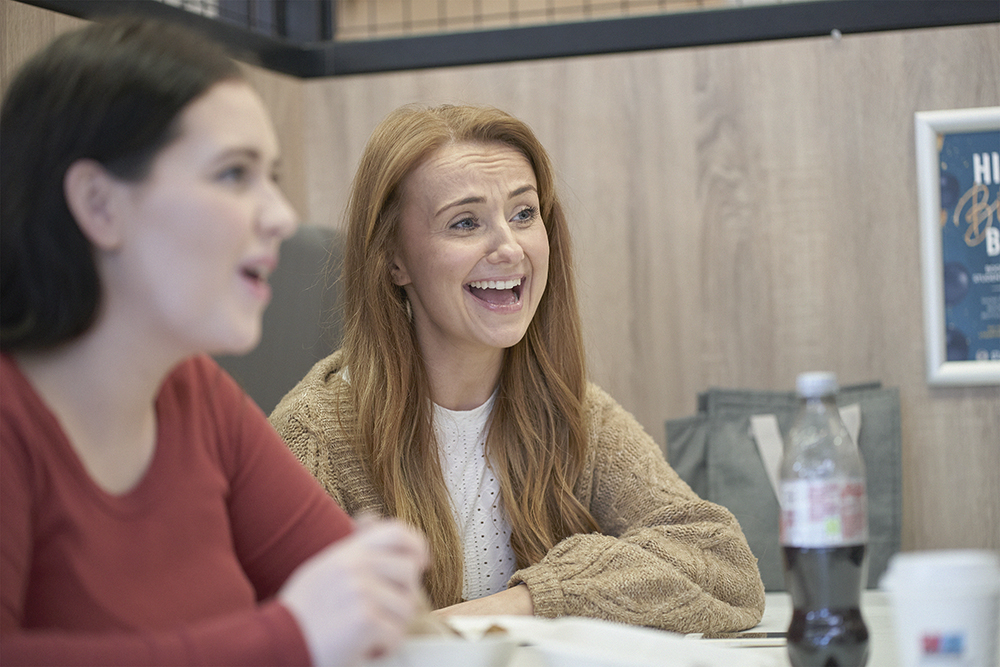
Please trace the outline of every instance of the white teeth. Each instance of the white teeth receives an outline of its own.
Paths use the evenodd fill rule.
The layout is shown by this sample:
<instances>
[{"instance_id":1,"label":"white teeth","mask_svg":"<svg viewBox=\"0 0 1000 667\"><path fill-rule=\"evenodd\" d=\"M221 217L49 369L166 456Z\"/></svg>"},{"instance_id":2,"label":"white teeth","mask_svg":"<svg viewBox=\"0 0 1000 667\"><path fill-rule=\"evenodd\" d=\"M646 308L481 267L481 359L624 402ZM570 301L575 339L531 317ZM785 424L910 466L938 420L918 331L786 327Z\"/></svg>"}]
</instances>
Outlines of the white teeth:
<instances>
[{"instance_id":1,"label":"white teeth","mask_svg":"<svg viewBox=\"0 0 1000 667\"><path fill-rule=\"evenodd\" d=\"M521 284L522 279L519 279L503 281L485 280L481 281L474 281L469 283L470 287L481 289L512 289Z\"/></svg>"}]
</instances>

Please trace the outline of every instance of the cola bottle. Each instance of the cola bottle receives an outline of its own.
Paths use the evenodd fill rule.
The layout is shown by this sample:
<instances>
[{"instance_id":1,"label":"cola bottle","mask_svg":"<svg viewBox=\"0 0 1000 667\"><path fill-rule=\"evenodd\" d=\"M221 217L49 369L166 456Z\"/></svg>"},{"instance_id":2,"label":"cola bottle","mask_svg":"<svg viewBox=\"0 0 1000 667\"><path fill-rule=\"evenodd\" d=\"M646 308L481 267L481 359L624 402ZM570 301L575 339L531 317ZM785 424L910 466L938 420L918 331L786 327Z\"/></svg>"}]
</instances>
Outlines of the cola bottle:
<instances>
[{"instance_id":1,"label":"cola bottle","mask_svg":"<svg viewBox=\"0 0 1000 667\"><path fill-rule=\"evenodd\" d=\"M841 419L836 400L838 388L836 374L827 372L800 373L796 381L799 409L788 436L780 473L781 507L780 531L786 586L792 600L793 612L787 636L788 654L793 667L862 667L868 659L869 635L860 611L860 597L867 578L866 550L868 541L867 508L864 465L857 447Z\"/></svg>"}]
</instances>

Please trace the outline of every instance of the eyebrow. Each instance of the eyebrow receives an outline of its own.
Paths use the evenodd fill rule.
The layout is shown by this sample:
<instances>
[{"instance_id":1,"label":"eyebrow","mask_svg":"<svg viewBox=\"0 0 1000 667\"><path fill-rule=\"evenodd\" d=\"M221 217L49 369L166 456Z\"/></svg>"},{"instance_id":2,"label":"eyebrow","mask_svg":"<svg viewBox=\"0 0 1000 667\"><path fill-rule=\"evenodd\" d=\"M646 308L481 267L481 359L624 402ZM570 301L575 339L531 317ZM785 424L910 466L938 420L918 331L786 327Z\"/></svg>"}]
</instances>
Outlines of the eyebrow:
<instances>
[{"instance_id":1,"label":"eyebrow","mask_svg":"<svg viewBox=\"0 0 1000 667\"><path fill-rule=\"evenodd\" d=\"M260 151L255 148L237 146L224 149L217 155L217 160L223 161L237 157L247 158L256 161L263 162L263 156ZM277 155L269 166L273 168L281 167L281 157Z\"/></svg>"},{"instance_id":2,"label":"eyebrow","mask_svg":"<svg viewBox=\"0 0 1000 667\"><path fill-rule=\"evenodd\" d=\"M479 196L471 196L445 205L435 213L436 216L441 214L451 208L470 204L486 202L485 197ZM512 198L531 191L536 191L536 187L532 185L528 184L515 189L508 194L508 198Z\"/></svg>"},{"instance_id":3,"label":"eyebrow","mask_svg":"<svg viewBox=\"0 0 1000 667\"><path fill-rule=\"evenodd\" d=\"M223 149L218 155L218 159L224 160L234 157L245 157L257 160L261 159L261 156L258 150L246 147L229 147Z\"/></svg>"}]
</instances>

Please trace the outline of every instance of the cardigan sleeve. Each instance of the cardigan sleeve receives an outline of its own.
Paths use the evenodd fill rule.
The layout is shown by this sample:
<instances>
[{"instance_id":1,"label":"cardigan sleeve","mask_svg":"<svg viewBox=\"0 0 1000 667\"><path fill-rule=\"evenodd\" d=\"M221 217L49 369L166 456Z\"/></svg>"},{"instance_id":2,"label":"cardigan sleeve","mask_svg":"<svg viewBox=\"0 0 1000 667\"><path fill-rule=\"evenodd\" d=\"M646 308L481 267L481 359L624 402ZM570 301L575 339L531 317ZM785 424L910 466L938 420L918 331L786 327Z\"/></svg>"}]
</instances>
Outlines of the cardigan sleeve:
<instances>
[{"instance_id":1,"label":"cardigan sleeve","mask_svg":"<svg viewBox=\"0 0 1000 667\"><path fill-rule=\"evenodd\" d=\"M352 517L362 513L385 516L389 514L384 502L374 487L357 450L345 434L344 425L354 419L347 383L342 374L342 353L338 351L316 363L303 379L281 400L269 417L271 424L307 471L315 477L326 492Z\"/></svg>"},{"instance_id":2,"label":"cardigan sleeve","mask_svg":"<svg viewBox=\"0 0 1000 667\"><path fill-rule=\"evenodd\" d=\"M764 606L764 589L754 558L735 517L725 508L698 498L668 465L656 444L633 417L602 391L592 385L587 400L590 439L589 468L576 490L598 523L602 533L574 535L561 541L538 563L516 572L510 584L527 583L537 615L549 617L568 615L586 616L680 632L735 631L753 627L760 621Z\"/></svg>"},{"instance_id":3,"label":"cardigan sleeve","mask_svg":"<svg viewBox=\"0 0 1000 667\"><path fill-rule=\"evenodd\" d=\"M542 561L517 571L509 584L527 583L538 616L579 615L684 632L730 631L752 627L760 621L764 605L764 590L753 555L734 516L726 509L698 498L665 461L657 445L632 416L604 392L591 385L586 402L587 428L590 441L586 470L577 485L576 495L597 520L601 534L574 535L558 543ZM364 471L363 464L338 425L331 406L344 405L341 381L334 379L340 361L338 353L322 361L279 404L269 419L298 458L351 515L364 510L384 515L386 509Z\"/></svg>"}]
</instances>

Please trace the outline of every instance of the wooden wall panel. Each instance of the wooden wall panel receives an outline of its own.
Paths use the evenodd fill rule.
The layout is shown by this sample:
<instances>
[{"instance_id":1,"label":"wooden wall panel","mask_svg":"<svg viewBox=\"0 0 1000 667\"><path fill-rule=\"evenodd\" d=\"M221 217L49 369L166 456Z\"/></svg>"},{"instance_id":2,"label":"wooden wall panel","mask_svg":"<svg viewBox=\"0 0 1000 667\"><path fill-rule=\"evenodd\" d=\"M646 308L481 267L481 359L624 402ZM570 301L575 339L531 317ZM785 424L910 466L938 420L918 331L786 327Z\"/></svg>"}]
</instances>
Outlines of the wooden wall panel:
<instances>
[{"instance_id":1,"label":"wooden wall panel","mask_svg":"<svg viewBox=\"0 0 1000 667\"><path fill-rule=\"evenodd\" d=\"M304 220L307 203L307 181L305 167L305 144L307 133L303 131L304 113L302 92L303 88L302 80L253 66L245 66L244 71L249 81L260 94L272 117L282 152L279 173L281 188L293 206Z\"/></svg>"},{"instance_id":2,"label":"wooden wall panel","mask_svg":"<svg viewBox=\"0 0 1000 667\"><path fill-rule=\"evenodd\" d=\"M0 76L0 93L5 91L13 74L22 61L49 42L53 37L65 31L86 24L82 20L54 12L42 10L10 0L0 0Z\"/></svg>"},{"instance_id":3,"label":"wooden wall panel","mask_svg":"<svg viewBox=\"0 0 1000 667\"><path fill-rule=\"evenodd\" d=\"M572 223L591 375L635 414L657 441L664 442L664 420L693 413L696 393L711 386L789 389L798 370L835 369L844 383L878 380L900 388L902 404L905 548L1000 547L1000 387L932 389L925 382L913 120L914 111L1000 105L1000 27L993 25L846 36L340 78L305 83L309 219L319 225L338 225L349 181L369 131L393 107L410 102L466 102L498 105L530 123L554 157Z\"/></svg>"},{"instance_id":4,"label":"wooden wall panel","mask_svg":"<svg viewBox=\"0 0 1000 667\"><path fill-rule=\"evenodd\" d=\"M1000 547L1000 387L930 389L925 381L913 121L914 111L1000 105L1000 26L990 25L799 40L303 81L250 68L251 78L272 110L285 150L285 187L308 223L337 226L353 171L370 130L388 111L405 102L467 102L499 105L530 123L553 156L572 225L591 375L635 415L658 442L664 441L664 420L693 413L696 393L711 386L789 389L800 369L836 369L845 384L875 379L900 388L903 407L904 548ZM56 33L79 22L10 0L0 0L0 87L17 63Z\"/></svg>"},{"instance_id":5,"label":"wooden wall panel","mask_svg":"<svg viewBox=\"0 0 1000 667\"><path fill-rule=\"evenodd\" d=\"M298 211L304 211L306 204L303 145L306 136L303 131L302 84L300 80L257 67L245 66L244 70L248 79L260 93L273 118L283 154L281 177L284 191ZM0 0L0 92L5 91L13 73L22 62L60 33L86 24L86 21L11 0Z\"/></svg>"}]
</instances>

